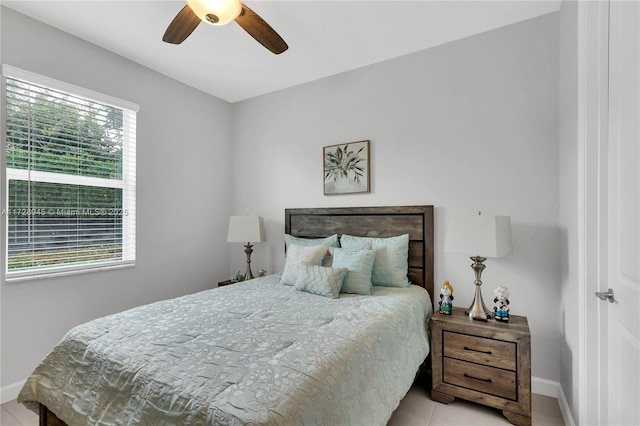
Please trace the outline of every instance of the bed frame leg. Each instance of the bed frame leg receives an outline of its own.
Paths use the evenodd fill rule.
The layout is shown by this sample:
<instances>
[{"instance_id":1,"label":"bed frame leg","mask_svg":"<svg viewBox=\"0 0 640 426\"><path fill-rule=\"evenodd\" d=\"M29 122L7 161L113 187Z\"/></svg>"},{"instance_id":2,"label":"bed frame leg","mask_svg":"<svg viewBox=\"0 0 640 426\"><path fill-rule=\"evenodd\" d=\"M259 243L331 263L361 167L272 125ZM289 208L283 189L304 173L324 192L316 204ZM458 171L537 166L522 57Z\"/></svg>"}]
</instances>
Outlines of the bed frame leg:
<instances>
[{"instance_id":1,"label":"bed frame leg","mask_svg":"<svg viewBox=\"0 0 640 426\"><path fill-rule=\"evenodd\" d=\"M47 426L47 409L44 405L40 404L39 405L39 426Z\"/></svg>"},{"instance_id":2,"label":"bed frame leg","mask_svg":"<svg viewBox=\"0 0 640 426\"><path fill-rule=\"evenodd\" d=\"M66 426L66 424L61 420L44 405L39 403L39 426Z\"/></svg>"},{"instance_id":3,"label":"bed frame leg","mask_svg":"<svg viewBox=\"0 0 640 426\"><path fill-rule=\"evenodd\" d=\"M431 359L431 354L429 354L425 360L420 366L416 375L415 381L426 387L426 389L431 390L432 388L432 382Z\"/></svg>"}]
</instances>

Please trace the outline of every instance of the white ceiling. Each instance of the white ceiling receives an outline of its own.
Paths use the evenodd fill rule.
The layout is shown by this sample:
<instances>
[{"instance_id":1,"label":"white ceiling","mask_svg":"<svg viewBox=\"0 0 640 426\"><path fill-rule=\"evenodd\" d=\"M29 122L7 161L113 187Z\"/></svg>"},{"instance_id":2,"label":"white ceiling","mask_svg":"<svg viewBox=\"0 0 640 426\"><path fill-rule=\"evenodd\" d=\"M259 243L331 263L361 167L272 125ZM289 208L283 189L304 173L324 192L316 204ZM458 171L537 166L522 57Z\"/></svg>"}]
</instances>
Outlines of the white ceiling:
<instances>
[{"instance_id":1,"label":"white ceiling","mask_svg":"<svg viewBox=\"0 0 640 426\"><path fill-rule=\"evenodd\" d=\"M70 1L48 0L44 1L4 0L3 5L84 39L177 80L230 102L235 102L378 62L559 10L562 0L442 1L369 1L301 0L279 1L252 0L245 3L272 26L290 46L282 55L274 55L255 41L235 21L223 27L200 24L189 38L179 45L166 44L161 40L167 26L186 3L179 0L149 1Z\"/></svg>"}]
</instances>

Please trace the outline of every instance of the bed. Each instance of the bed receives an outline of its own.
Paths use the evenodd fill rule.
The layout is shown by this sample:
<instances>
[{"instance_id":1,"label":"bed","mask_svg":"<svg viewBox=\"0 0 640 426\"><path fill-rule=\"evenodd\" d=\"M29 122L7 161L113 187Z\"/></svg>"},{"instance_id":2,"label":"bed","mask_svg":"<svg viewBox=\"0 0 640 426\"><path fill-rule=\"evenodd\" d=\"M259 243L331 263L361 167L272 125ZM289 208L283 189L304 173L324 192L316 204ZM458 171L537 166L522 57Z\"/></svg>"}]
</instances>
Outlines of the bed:
<instances>
[{"instance_id":1,"label":"bed","mask_svg":"<svg viewBox=\"0 0 640 426\"><path fill-rule=\"evenodd\" d=\"M244 282L135 308L121 313L100 318L72 329L31 374L17 399L40 412L41 424L232 424L385 424L412 384L429 351L428 323L433 307L433 206L381 207L285 209L285 234L310 241L338 234L345 243L349 236L378 240L408 234L408 276L413 285L402 287L372 286L370 295L341 293L336 300L283 284L281 273Z\"/></svg>"}]
</instances>

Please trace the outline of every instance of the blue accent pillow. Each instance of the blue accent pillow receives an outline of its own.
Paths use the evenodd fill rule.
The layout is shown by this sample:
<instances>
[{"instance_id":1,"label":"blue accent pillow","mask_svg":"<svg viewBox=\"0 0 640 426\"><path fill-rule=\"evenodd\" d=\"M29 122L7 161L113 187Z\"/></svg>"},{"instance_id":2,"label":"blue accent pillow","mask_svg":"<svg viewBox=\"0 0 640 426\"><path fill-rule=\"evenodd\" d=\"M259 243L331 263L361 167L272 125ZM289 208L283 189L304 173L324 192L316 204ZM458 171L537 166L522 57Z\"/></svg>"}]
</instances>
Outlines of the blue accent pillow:
<instances>
[{"instance_id":1,"label":"blue accent pillow","mask_svg":"<svg viewBox=\"0 0 640 426\"><path fill-rule=\"evenodd\" d=\"M291 244L295 244L303 246L308 246L325 245L328 247L340 247L337 233L328 237L322 238L312 238L314 239L296 237L289 234L284 234L285 245L287 250Z\"/></svg>"},{"instance_id":2,"label":"blue accent pillow","mask_svg":"<svg viewBox=\"0 0 640 426\"><path fill-rule=\"evenodd\" d=\"M311 246L324 245L330 248L329 249L322 262L322 266L332 266L332 257L333 248L341 246L339 244L338 233L324 238L302 238L293 236L289 234L284 234L285 246L287 252L289 249L290 245L294 244L302 246Z\"/></svg>"},{"instance_id":3,"label":"blue accent pillow","mask_svg":"<svg viewBox=\"0 0 640 426\"><path fill-rule=\"evenodd\" d=\"M371 278L373 285L379 286L396 287L406 287L410 285L408 278L408 257L409 235L406 234L394 237L384 238L360 237L347 235L343 234L340 241L342 247L357 250L363 248L367 243L371 244L371 247L375 253L375 258Z\"/></svg>"},{"instance_id":4,"label":"blue accent pillow","mask_svg":"<svg viewBox=\"0 0 640 426\"><path fill-rule=\"evenodd\" d=\"M353 250L342 248L336 248L334 251L333 268L347 268L348 270L342 286L341 292L367 295L371 294L372 278L372 270L374 265L375 253L372 249Z\"/></svg>"},{"instance_id":5,"label":"blue accent pillow","mask_svg":"<svg viewBox=\"0 0 640 426\"><path fill-rule=\"evenodd\" d=\"M295 290L303 291L335 299L339 297L344 278L348 271L346 268L336 268L313 265L303 262L299 269L298 277L294 285Z\"/></svg>"}]
</instances>

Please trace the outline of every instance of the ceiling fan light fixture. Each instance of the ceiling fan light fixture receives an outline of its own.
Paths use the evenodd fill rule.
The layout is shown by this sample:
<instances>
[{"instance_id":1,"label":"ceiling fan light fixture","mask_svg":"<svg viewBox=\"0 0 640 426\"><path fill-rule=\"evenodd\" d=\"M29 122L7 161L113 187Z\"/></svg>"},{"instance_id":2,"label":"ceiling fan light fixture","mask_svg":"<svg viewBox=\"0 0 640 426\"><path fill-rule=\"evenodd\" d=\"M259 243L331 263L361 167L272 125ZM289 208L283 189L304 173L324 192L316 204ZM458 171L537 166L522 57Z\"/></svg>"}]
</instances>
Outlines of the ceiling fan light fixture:
<instances>
[{"instance_id":1,"label":"ceiling fan light fixture","mask_svg":"<svg viewBox=\"0 0 640 426\"><path fill-rule=\"evenodd\" d=\"M204 22L214 25L224 25L230 22L239 16L242 10L242 5L240 0L186 0L186 2L195 14Z\"/></svg>"}]
</instances>

